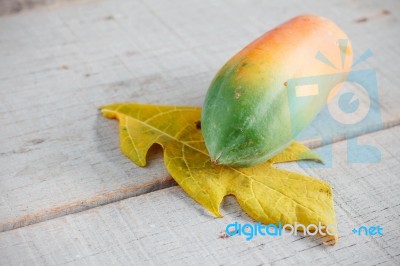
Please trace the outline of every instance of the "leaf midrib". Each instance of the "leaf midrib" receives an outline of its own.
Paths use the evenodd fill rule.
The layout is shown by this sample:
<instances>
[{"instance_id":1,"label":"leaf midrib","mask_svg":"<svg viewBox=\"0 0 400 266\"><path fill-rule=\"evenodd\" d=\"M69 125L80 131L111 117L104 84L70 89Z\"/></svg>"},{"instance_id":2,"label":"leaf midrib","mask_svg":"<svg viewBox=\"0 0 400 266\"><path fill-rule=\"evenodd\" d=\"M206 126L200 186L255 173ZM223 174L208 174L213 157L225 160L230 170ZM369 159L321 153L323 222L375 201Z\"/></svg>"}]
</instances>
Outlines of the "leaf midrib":
<instances>
[{"instance_id":1,"label":"leaf midrib","mask_svg":"<svg viewBox=\"0 0 400 266\"><path fill-rule=\"evenodd\" d=\"M173 136L151 125L139 119L128 115L120 112L111 110L112 111L108 111L112 113L117 113L125 115L128 118L136 121L144 125L149 127L154 130L170 138L199 152L209 157L210 156L206 153L196 148L181 140L180 140Z\"/></svg>"}]
</instances>

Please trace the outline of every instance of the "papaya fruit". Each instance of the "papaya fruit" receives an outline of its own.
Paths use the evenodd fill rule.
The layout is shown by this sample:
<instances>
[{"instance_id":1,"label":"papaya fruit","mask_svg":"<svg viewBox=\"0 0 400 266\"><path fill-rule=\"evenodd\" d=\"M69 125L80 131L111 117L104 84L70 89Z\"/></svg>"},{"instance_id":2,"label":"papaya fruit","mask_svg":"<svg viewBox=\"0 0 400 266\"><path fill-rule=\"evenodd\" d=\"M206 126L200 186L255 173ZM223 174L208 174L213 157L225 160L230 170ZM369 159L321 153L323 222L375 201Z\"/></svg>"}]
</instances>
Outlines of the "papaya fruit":
<instances>
[{"instance_id":1,"label":"papaya fruit","mask_svg":"<svg viewBox=\"0 0 400 266\"><path fill-rule=\"evenodd\" d=\"M341 29L328 19L313 15L303 15L294 18L267 32L249 44L235 55L219 70L209 86L203 106L201 121L201 128L206 147L213 162L217 164L228 165L239 167L248 167L268 160L288 146L298 134L302 130L311 122L346 78L352 64L352 51L350 42L347 36ZM304 77L314 77L318 79L320 90L312 97L298 101L296 94L288 93L288 81ZM324 55L329 63L316 59L317 54ZM342 40L347 40L345 46L340 45Z\"/></svg>"}]
</instances>

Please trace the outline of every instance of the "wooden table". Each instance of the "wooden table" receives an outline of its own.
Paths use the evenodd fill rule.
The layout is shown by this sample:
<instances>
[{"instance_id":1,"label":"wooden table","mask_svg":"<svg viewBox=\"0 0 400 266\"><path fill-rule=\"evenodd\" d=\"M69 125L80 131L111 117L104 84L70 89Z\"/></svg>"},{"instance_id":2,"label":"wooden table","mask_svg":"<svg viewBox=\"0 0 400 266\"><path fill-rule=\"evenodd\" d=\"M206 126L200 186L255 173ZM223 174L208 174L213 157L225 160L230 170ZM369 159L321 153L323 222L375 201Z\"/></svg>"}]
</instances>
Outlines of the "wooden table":
<instances>
[{"instance_id":1,"label":"wooden table","mask_svg":"<svg viewBox=\"0 0 400 266\"><path fill-rule=\"evenodd\" d=\"M86 1L44 0L0 1L0 265L65 264L172 264L250 264L375 265L379 264L400 265L400 126L400 92L398 88L400 52L400 1L331 1L322 3L317 1L224 1L149 1L97 0ZM346 161L347 141L343 138L333 144L333 168L301 168L295 162L279 166L319 177L333 185L340 239L335 247L327 247L309 237L289 236L273 238L261 237L248 241L240 237L224 237L225 225L234 221L254 223L240 208L233 197L228 197L221 207L225 218L215 218L180 189L165 170L159 150L152 150L147 168L137 167L120 153L117 122L102 118L97 109L101 105L117 102L134 102L201 106L211 78L223 63L246 44L267 30L294 16L303 13L316 13L334 20L350 36L356 57L369 47L375 54L361 66L374 69L377 73L382 130L377 131L372 123L369 131L359 132L358 141L376 146L381 152L381 161L373 164L354 164ZM350 230L361 225L382 225L385 236L355 236Z\"/></svg>"}]
</instances>

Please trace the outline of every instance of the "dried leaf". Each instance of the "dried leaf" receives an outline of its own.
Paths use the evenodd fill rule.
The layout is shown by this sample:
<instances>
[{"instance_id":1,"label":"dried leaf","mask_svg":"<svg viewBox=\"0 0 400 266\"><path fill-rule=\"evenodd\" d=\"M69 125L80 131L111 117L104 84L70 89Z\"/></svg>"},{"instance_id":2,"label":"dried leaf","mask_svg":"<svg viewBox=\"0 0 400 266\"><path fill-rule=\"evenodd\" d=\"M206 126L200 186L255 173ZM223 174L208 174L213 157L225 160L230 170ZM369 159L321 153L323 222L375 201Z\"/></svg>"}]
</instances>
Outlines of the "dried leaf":
<instances>
[{"instance_id":1,"label":"dried leaf","mask_svg":"<svg viewBox=\"0 0 400 266\"><path fill-rule=\"evenodd\" d=\"M264 163L248 168L234 168L227 166L215 165L210 161L198 123L200 119L201 109L197 107L160 106L128 103L110 105L100 108L105 117L118 119L120 123L120 142L123 153L139 166L146 166L146 153L154 143L160 144L164 150L164 160L168 171L185 192L215 215L221 217L219 207L224 197L229 194L234 195L245 212L254 219L265 224L277 223L288 224L300 223L306 226L310 224L318 225L319 221L323 225L336 224L331 186L323 181L300 174L279 169L273 166L274 163L288 162L303 159L320 160L319 157L302 144L294 142L281 153ZM329 238L332 244L336 239Z\"/></svg>"}]
</instances>

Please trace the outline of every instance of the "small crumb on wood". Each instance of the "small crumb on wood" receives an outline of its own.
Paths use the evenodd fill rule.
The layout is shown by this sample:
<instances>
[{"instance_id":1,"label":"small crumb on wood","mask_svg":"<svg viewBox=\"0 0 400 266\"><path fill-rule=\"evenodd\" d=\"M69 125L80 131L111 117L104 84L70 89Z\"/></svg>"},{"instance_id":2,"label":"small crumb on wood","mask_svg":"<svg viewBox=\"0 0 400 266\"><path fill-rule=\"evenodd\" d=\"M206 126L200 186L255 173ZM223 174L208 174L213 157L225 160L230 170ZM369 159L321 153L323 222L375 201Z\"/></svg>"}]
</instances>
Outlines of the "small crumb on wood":
<instances>
[{"instance_id":1,"label":"small crumb on wood","mask_svg":"<svg viewBox=\"0 0 400 266\"><path fill-rule=\"evenodd\" d=\"M221 232L219 236L218 237L218 238L223 239L229 238L230 236L225 232Z\"/></svg>"},{"instance_id":2,"label":"small crumb on wood","mask_svg":"<svg viewBox=\"0 0 400 266\"><path fill-rule=\"evenodd\" d=\"M112 15L110 15L103 18L103 19L107 21L108 20L113 20L116 18Z\"/></svg>"},{"instance_id":3,"label":"small crumb on wood","mask_svg":"<svg viewBox=\"0 0 400 266\"><path fill-rule=\"evenodd\" d=\"M355 20L356 23L363 23L369 21L371 19L379 17L383 15L386 16L384 15L389 15L392 13L388 10L385 9L383 10L379 13L369 17L362 17L358 19Z\"/></svg>"},{"instance_id":4,"label":"small crumb on wood","mask_svg":"<svg viewBox=\"0 0 400 266\"><path fill-rule=\"evenodd\" d=\"M354 21L357 23L363 23L368 21L368 18L367 17L364 17L360 18Z\"/></svg>"},{"instance_id":5,"label":"small crumb on wood","mask_svg":"<svg viewBox=\"0 0 400 266\"><path fill-rule=\"evenodd\" d=\"M196 128L197 129L201 129L201 121L197 121L195 122Z\"/></svg>"},{"instance_id":6,"label":"small crumb on wood","mask_svg":"<svg viewBox=\"0 0 400 266\"><path fill-rule=\"evenodd\" d=\"M65 64L65 65L60 66L58 69L61 70L68 70L69 68L69 66Z\"/></svg>"}]
</instances>

